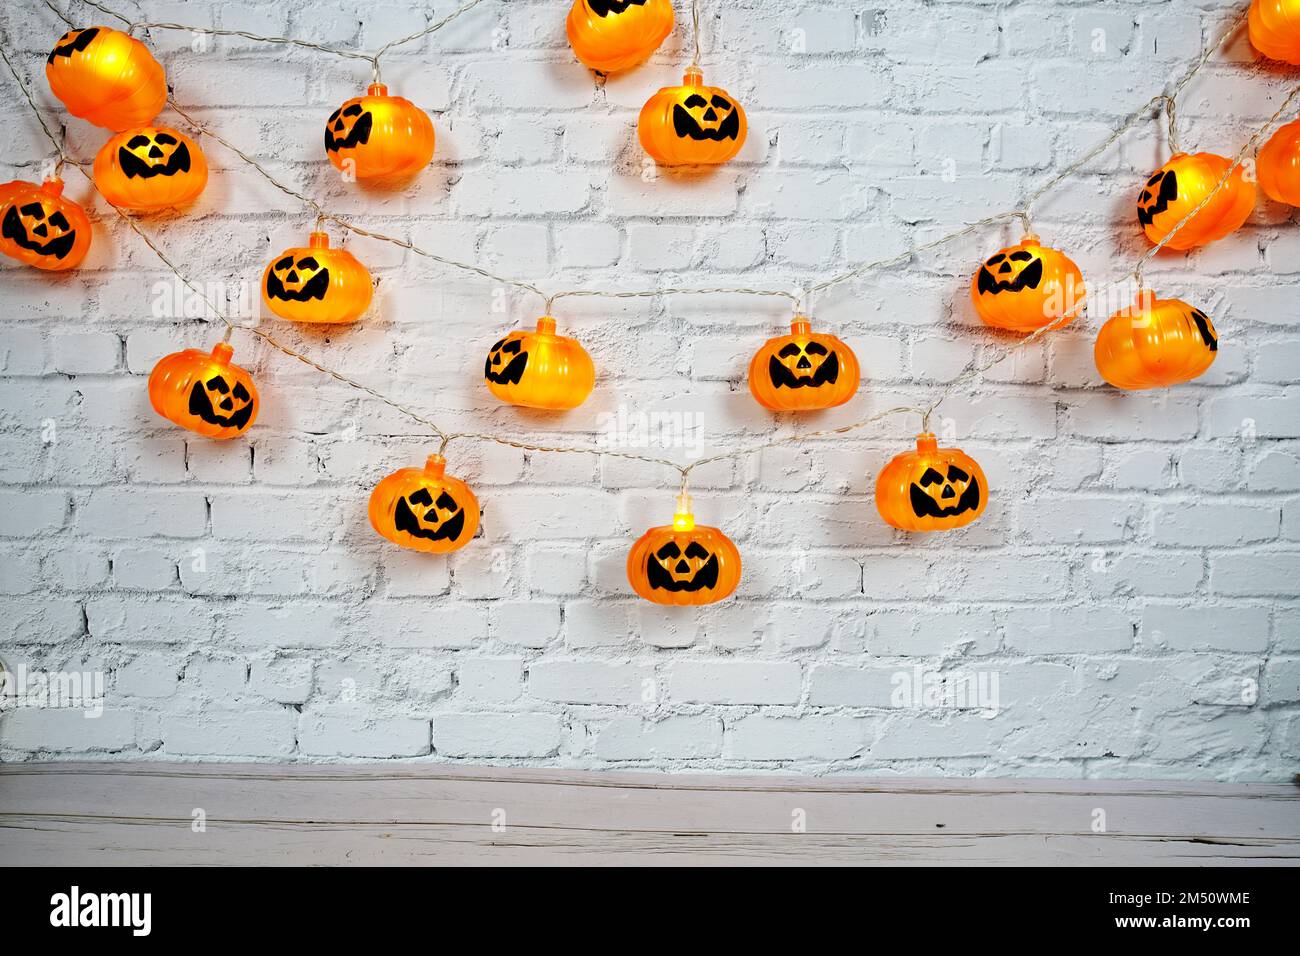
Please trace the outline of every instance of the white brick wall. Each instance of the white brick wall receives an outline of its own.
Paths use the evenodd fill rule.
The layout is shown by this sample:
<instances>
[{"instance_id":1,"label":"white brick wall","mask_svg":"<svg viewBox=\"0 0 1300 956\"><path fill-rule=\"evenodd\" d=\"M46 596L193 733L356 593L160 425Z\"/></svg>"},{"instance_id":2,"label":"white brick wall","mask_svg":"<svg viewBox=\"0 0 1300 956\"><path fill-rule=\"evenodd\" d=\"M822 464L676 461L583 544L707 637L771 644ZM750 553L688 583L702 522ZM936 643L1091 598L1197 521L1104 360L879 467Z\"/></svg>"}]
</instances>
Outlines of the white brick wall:
<instances>
[{"instance_id":1,"label":"white brick wall","mask_svg":"<svg viewBox=\"0 0 1300 956\"><path fill-rule=\"evenodd\" d=\"M103 717L30 709L0 717L0 759L468 760L602 768L1247 779L1284 779L1295 770L1300 722L1300 235L1291 209L1264 201L1242 231L1202 253L1161 256L1147 274L1156 288L1206 307L1223 336L1214 370L1170 392L1119 394L1100 385L1090 358L1097 317L1059 332L942 407L940 427L983 463L994 497L982 521L952 536L902 538L878 521L870 496L875 471L907 444L918 423L896 418L843 439L713 464L694 476L699 519L722 525L741 547L746 575L734 600L698 611L658 609L630 596L622 566L633 538L669 516L674 475L642 464L455 442L448 457L484 504L483 537L448 559L399 552L369 531L364 503L376 478L433 450L418 425L239 334L236 359L255 371L265 410L247 440L219 444L186 435L150 412L144 381L159 355L218 336L194 317L155 312L163 269L71 171L69 193L99 209L94 248L81 270L58 278L0 263L0 655L12 668L107 671ZM632 125L647 94L681 75L686 38L681 25L648 66L599 82L573 62L563 35L564 0L488 0L458 23L388 57L385 79L435 116L435 163L404 193L375 193L339 182L319 147L320 122L370 79L361 63L220 37L198 53L184 33L149 36L182 105L334 211L437 252L556 288L721 284L791 288L1010 207L1178 74L1239 4L1209 0L1049 2L703 0L706 76L744 100L752 130L739 159L710 175L646 178ZM476 374L485 350L504 330L535 321L540 302L368 239L346 239L379 280L375 307L358 327L318 333L265 318L277 337L458 429L584 444L645 412L699 428L693 446L650 450L684 460L789 430L751 402L742 378L750 353L789 319L780 302L711 295L652 300L560 300L557 318L593 352L601 378L586 406L555 419L497 405ZM918 400L1003 339L978 325L964 293L973 265L1015 234L993 229L817 297L814 318L859 350L865 387L852 405L799 424L822 428ZM236 286L311 228L310 216L216 143L203 140L213 179L192 211L142 223L195 281ZM1040 204L1035 225L1097 284L1120 275L1146 246L1132 218L1133 192L1164 151L1156 126L1145 125ZM371 48L429 22L423 4L143 1L145 16ZM1228 153L1272 110L1296 73L1252 71L1241 39L1189 87L1179 106L1186 144ZM63 28L41 4L26 0L0 11L3 32L48 105L42 59ZM997 679L998 706L899 707L896 692L934 672ZM3 178L32 177L47 148L12 84L5 80ZM105 134L59 112L77 156L90 159Z\"/></svg>"}]
</instances>

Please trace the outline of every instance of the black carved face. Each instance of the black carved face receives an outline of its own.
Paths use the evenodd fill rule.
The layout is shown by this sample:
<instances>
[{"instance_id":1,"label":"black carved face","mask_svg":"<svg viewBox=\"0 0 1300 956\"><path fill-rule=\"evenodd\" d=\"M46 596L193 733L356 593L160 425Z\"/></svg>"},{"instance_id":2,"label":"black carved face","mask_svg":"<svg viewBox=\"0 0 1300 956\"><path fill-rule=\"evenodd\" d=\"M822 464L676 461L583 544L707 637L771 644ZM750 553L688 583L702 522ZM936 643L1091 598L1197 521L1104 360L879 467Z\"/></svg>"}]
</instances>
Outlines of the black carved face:
<instances>
[{"instance_id":1,"label":"black carved face","mask_svg":"<svg viewBox=\"0 0 1300 956\"><path fill-rule=\"evenodd\" d=\"M945 474L933 467L927 467L919 479L910 486L910 498L912 509L916 516L940 518L960 515L979 508L981 491L977 479L955 464L949 464Z\"/></svg>"},{"instance_id":2,"label":"black carved face","mask_svg":"<svg viewBox=\"0 0 1300 956\"><path fill-rule=\"evenodd\" d=\"M1162 169L1153 174L1148 180L1138 200L1138 216L1140 224L1145 226L1152 223L1156 215L1164 212L1178 197L1178 186L1175 172L1171 169Z\"/></svg>"},{"instance_id":3,"label":"black carved face","mask_svg":"<svg viewBox=\"0 0 1300 956\"><path fill-rule=\"evenodd\" d=\"M288 255L275 262L266 279L266 294L269 299L287 301L306 302L312 300L323 300L329 289L330 281L328 268L322 265L314 255L310 253L297 259L292 255Z\"/></svg>"},{"instance_id":4,"label":"black carved face","mask_svg":"<svg viewBox=\"0 0 1300 956\"><path fill-rule=\"evenodd\" d=\"M834 384L838 379L840 368L837 353L814 339L801 344L798 339L787 343L769 359L769 374L774 388L816 388L826 384Z\"/></svg>"},{"instance_id":5,"label":"black carved face","mask_svg":"<svg viewBox=\"0 0 1300 956\"><path fill-rule=\"evenodd\" d=\"M603 18L610 14L619 14L624 12L631 6L642 6L648 0L588 0L588 5L593 12Z\"/></svg>"},{"instance_id":6,"label":"black carved face","mask_svg":"<svg viewBox=\"0 0 1300 956\"><path fill-rule=\"evenodd\" d=\"M1217 334L1208 316L1200 310L1193 308L1190 313L1203 342L1211 352L1217 352Z\"/></svg>"},{"instance_id":7,"label":"black carved face","mask_svg":"<svg viewBox=\"0 0 1300 956\"><path fill-rule=\"evenodd\" d=\"M170 177L182 172L189 172L191 167L191 156L186 144L170 133L162 130L150 134L142 132L132 137L124 146L120 147L118 157L121 170L127 179L134 178L148 179L158 176Z\"/></svg>"},{"instance_id":8,"label":"black carved face","mask_svg":"<svg viewBox=\"0 0 1300 956\"><path fill-rule=\"evenodd\" d=\"M999 253L990 258L980 269L977 281L978 293L994 295L1004 291L1016 292L1038 288L1043 276L1043 260L1024 248L1008 253Z\"/></svg>"},{"instance_id":9,"label":"black carved face","mask_svg":"<svg viewBox=\"0 0 1300 956\"><path fill-rule=\"evenodd\" d=\"M81 30L72 30L64 34L57 43L47 58L47 64L54 64L56 57L71 59L74 53L84 51L95 38L100 30L97 26Z\"/></svg>"},{"instance_id":10,"label":"black carved face","mask_svg":"<svg viewBox=\"0 0 1300 956\"><path fill-rule=\"evenodd\" d=\"M210 424L243 430L248 424L253 410L252 396L244 384L237 380L232 386L222 374L216 374L204 381L195 382L191 390L188 409L189 413Z\"/></svg>"},{"instance_id":11,"label":"black carved face","mask_svg":"<svg viewBox=\"0 0 1300 956\"><path fill-rule=\"evenodd\" d=\"M674 105L673 112L674 131L679 138L688 138L698 141L709 140L713 141L734 140L739 136L739 115L732 103L721 95L703 90L693 90L684 100Z\"/></svg>"},{"instance_id":12,"label":"black carved face","mask_svg":"<svg viewBox=\"0 0 1300 956\"><path fill-rule=\"evenodd\" d=\"M354 147L368 143L373 125L373 115L364 109L360 101L353 101L344 105L332 113L327 122L324 135L325 149L329 152L335 152L341 149Z\"/></svg>"},{"instance_id":13,"label":"black carved face","mask_svg":"<svg viewBox=\"0 0 1300 956\"><path fill-rule=\"evenodd\" d=\"M485 362L485 379L489 382L500 384L519 384L527 364L528 353L522 350L522 339L518 337L507 337L494 344Z\"/></svg>"},{"instance_id":14,"label":"black carved face","mask_svg":"<svg viewBox=\"0 0 1300 956\"><path fill-rule=\"evenodd\" d=\"M460 537L464 529L465 514L459 503L444 489L439 491L436 499L430 489L423 487L397 500L394 513L394 527L399 531L431 541L454 540Z\"/></svg>"},{"instance_id":15,"label":"black carved face","mask_svg":"<svg viewBox=\"0 0 1300 956\"><path fill-rule=\"evenodd\" d=\"M71 252L76 239L76 231L62 210L39 199L34 199L21 205L9 205L0 224L0 235L26 250L61 260Z\"/></svg>"},{"instance_id":16,"label":"black carved face","mask_svg":"<svg viewBox=\"0 0 1300 956\"><path fill-rule=\"evenodd\" d=\"M674 540L669 540L652 553L647 563L647 582L650 589L674 592L693 592L717 586L719 574L718 558L698 541L692 540L683 548Z\"/></svg>"}]
</instances>

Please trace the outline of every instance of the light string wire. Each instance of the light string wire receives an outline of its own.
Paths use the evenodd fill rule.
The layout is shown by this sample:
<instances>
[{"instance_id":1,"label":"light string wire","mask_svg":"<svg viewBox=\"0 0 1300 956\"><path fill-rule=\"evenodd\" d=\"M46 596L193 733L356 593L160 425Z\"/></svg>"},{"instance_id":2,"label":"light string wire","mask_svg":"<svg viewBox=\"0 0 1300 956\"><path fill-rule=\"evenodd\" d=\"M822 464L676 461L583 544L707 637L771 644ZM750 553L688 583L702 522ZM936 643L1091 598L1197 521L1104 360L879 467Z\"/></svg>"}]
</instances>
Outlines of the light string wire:
<instances>
[{"instance_id":1,"label":"light string wire","mask_svg":"<svg viewBox=\"0 0 1300 956\"><path fill-rule=\"evenodd\" d=\"M1056 319L979 363L973 361L940 391L937 398L924 408L901 405L845 425L791 435L694 460L684 465L665 458L614 451L598 447L541 445L478 432L447 432L423 415L279 342L261 329L233 324L172 262L132 218L114 207L115 211L169 269L226 324L226 340L236 328L246 329L277 349L344 384L359 389L429 428L441 439L440 452L454 439L489 441L527 451L597 454L661 465L679 471L685 492L690 471L700 466L777 447L855 431L895 414L919 414L926 431L932 414L951 393L1051 331L1073 320L1087 304L1082 298ZM478 267L437 256L400 239L363 229L326 211L318 202L284 185L242 151L189 116L169 98L172 106L185 120L237 154L276 187L316 210L318 225L326 219L360 235L392 243L438 262L529 291L546 299L548 311L555 300L566 296L598 296L624 298L679 294L742 293L790 298L798 310L804 296L856 277L872 269L897 264L991 224L1018 217L1029 231L1029 208L1052 187L1115 143L1123 134L1160 103L1169 117L1179 93L1236 31L1245 18L1245 12L1234 19L1216 42L1208 46L1170 92L1157 95L1128 117L1111 135L1033 194L1020 209L993 215L890 258L863 264L812 287L799 296L781 290L664 288L632 291L570 290L546 295L532 284L499 276ZM1212 190L1139 260L1130 273L1099 288L1116 288L1135 278L1140 288L1143 266L1223 189L1257 143L1300 95L1300 86L1289 94L1270 119L1256 130ZM59 156L59 164L74 164L93 183L84 166L66 155L62 141L53 134L19 72L0 46L0 53ZM93 0L82 1L135 27L148 25L199 32L215 32L176 24L137 24ZM305 43L287 38L267 38L236 31L223 32L269 42ZM389 44L371 58L373 63L389 47L423 36L431 29ZM473 0L434 26L440 26L474 6L480 0ZM698 56L698 0L691 0ZM312 44L304 44L333 54L341 51ZM72 24L48 0L44 0L68 25Z\"/></svg>"}]
</instances>

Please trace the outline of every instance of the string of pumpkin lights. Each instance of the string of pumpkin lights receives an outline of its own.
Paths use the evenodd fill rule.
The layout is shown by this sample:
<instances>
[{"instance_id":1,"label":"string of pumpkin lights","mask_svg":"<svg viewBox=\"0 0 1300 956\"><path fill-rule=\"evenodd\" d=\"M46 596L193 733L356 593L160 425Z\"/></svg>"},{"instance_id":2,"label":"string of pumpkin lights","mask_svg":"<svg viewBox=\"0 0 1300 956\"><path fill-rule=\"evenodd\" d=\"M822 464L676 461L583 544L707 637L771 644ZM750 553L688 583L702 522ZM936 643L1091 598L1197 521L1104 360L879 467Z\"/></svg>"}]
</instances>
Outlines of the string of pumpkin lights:
<instances>
[{"instance_id":1,"label":"string of pumpkin lights","mask_svg":"<svg viewBox=\"0 0 1300 956\"><path fill-rule=\"evenodd\" d=\"M284 344L259 328L237 325L185 276L134 220L113 203L115 211L179 280L198 295L216 318L226 324L225 335L213 358L223 349L226 362L230 357L229 339L236 328L252 333L273 347L348 386L359 389L430 429L440 440L439 450L423 471L407 468L382 481L371 500L371 519L377 531L400 544L422 550L442 552L455 549L473 537L477 527L478 507L470 490L457 480L443 474L443 454L454 439L493 442L529 451L591 454L635 460L675 469L681 475L681 492L673 525L663 529L652 529L641 541L663 539L654 532L669 532L674 549L685 555L690 542L704 542L702 549L713 563L714 585L700 589L687 589L681 581L696 579L708 563L702 558L697 561L680 558L688 577L678 580L660 566L658 588L648 586L644 575L656 576L656 561L635 548L629 558L629 579L639 594L659 603L707 603L728 596L739 578L739 555L732 559L724 546L731 544L718 530L694 526L687 490L690 471L703 465L791 443L804 442L858 430L894 414L916 414L921 418L923 433L928 433L931 414L957 389L1054 330L1073 320L1086 306L1089 296L1083 294L1081 282L1077 299L1063 306L1051 320L1024 330L1027 334L1012 345L991 351L991 356L979 362L972 360L964 370L942 387L933 401L923 407L903 406L886 409L866 418L837 427L794 434L700 458L685 464L662 458L596 447L542 445L491 434L446 431L422 414ZM1019 219L1027 234L1032 233L1030 214L1033 205L1051 190L1113 144L1143 118L1159 107L1167 120L1169 142L1177 152L1176 99L1188 83L1247 19L1248 11L1235 19L1215 42L1207 47L1169 93L1158 94L1129 116L1109 136L1030 195L1019 208L985 218L892 257L865 263L794 293L784 290L736 288L664 288L610 291L594 289L572 289L547 293L533 283L498 275L480 267L442 257L415 246L411 241L365 229L328 211L316 200L281 182L247 154L180 108L170 96L166 99L176 113L192 127L232 151L278 189L315 211L317 233L329 221L352 233L393 244L430 259L536 295L544 299L546 314L542 321L553 323L549 318L555 302L567 297L596 296L615 298L654 297L675 294L718 294L729 293L781 297L791 301L796 316L791 338L801 338L808 355L813 351L808 342L822 338L843 346L834 336L812 336L802 313L813 294L876 269L901 264L923 253L986 227L1012 219ZM986 502L987 484L977 464L956 449L937 449L932 435L922 434L917 452L900 456L881 474L877 489L877 503L883 517L893 525L914 530L934 530L964 525L980 515ZM1251 151L1300 95L1299 86L1288 95L1270 119L1259 127L1230 163L1224 158L1221 174L1194 204L1157 238L1126 275L1091 291L1092 299L1103 289L1119 288L1136 279L1140 301L1131 309L1136 322L1149 322L1154 310L1171 303L1191 309L1173 300L1156 300L1142 289L1143 266L1227 189ZM881 484L903 480L902 489L915 485L920 469L940 462L950 473L942 479L945 493L955 494L960 485L962 501L974 494L956 522L947 522L943 507L931 515L889 515L881 496ZM379 81L379 57L393 47L430 34L477 5L482 0L473 0L424 30L385 45L373 55L347 51L283 37L264 37L240 31L215 30L168 23L134 22L93 0L82 1L125 22L130 30L151 27L235 36L272 43L285 43L372 63L374 82ZM428 492L432 489L451 490L449 498L456 507L438 518L445 525L435 538L410 512L411 492L423 491L432 515L437 510ZM62 141L49 129L24 80L2 49L0 52L59 157L59 165L74 165L99 189L99 181L85 172L86 165L67 156ZM694 52L691 69L697 72L700 53L698 1L691 3ZM172 382L182 399L191 385L183 368L174 373ZM851 350L844 346L842 355L853 362L853 390L835 404L842 404L856 391L857 373ZM751 368L751 389L759 402L780 411L794 406L769 405L755 386ZM173 373L162 371L167 361L190 353L177 353L161 362L150 383L161 374L164 380ZM47 0L45 4L71 27L72 23ZM1207 317L1192 309L1211 331ZM1028 234L1022 245L1032 240L1035 245L1038 239ZM394 506L398 509L396 529L393 525ZM169 418L168 414L155 400L155 407ZM407 508L405 529L401 508ZM950 478L955 471L965 482ZM723 580L717 582L719 562ZM256 403L255 388L250 406ZM498 346L520 333L513 333ZM312 249L318 244L314 233Z\"/></svg>"}]
</instances>

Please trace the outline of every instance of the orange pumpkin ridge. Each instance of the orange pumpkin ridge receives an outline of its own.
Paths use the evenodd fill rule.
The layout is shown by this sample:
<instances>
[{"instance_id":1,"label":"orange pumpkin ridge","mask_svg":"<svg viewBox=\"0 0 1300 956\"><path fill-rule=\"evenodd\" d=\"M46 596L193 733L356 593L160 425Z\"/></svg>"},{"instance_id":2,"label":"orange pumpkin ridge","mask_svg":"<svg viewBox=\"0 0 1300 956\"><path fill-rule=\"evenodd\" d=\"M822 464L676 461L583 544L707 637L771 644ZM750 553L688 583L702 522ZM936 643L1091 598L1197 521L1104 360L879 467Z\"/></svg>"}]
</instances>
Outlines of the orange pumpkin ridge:
<instances>
[{"instance_id":1,"label":"orange pumpkin ridge","mask_svg":"<svg viewBox=\"0 0 1300 956\"><path fill-rule=\"evenodd\" d=\"M925 432L917 436L916 450L900 454L887 463L878 475L875 491L875 503L880 516L891 526L907 531L940 531L960 528L974 521L983 513L988 501L988 481L977 462L957 448L940 448L933 433Z\"/></svg>"},{"instance_id":2,"label":"orange pumpkin ridge","mask_svg":"<svg viewBox=\"0 0 1300 956\"><path fill-rule=\"evenodd\" d=\"M489 351L484 368L484 384L495 397L511 404L547 410L565 410L575 408L587 399L594 387L595 371L593 360L577 339L556 334L556 322L552 316L539 317L535 331L516 330L496 342Z\"/></svg>"},{"instance_id":3,"label":"orange pumpkin ridge","mask_svg":"<svg viewBox=\"0 0 1300 956\"><path fill-rule=\"evenodd\" d=\"M747 120L743 107L725 89L703 85L702 71L693 65L685 73L682 86L663 87L647 101L638 117L638 138L648 154L660 165L722 164L734 157L742 147L747 134Z\"/></svg>"},{"instance_id":4,"label":"orange pumpkin ridge","mask_svg":"<svg viewBox=\"0 0 1300 956\"><path fill-rule=\"evenodd\" d=\"M671 0L575 0L566 19L566 32L572 48L579 61L589 68L605 74L627 69L647 59L671 32L674 25L674 16Z\"/></svg>"},{"instance_id":5,"label":"orange pumpkin ridge","mask_svg":"<svg viewBox=\"0 0 1300 956\"><path fill-rule=\"evenodd\" d=\"M61 37L47 58L46 75L51 89L72 114L99 126L116 131L149 125L162 109L166 101L167 89L164 71L144 44L125 33L105 26L93 26L80 30L70 30Z\"/></svg>"},{"instance_id":6,"label":"orange pumpkin ridge","mask_svg":"<svg viewBox=\"0 0 1300 956\"><path fill-rule=\"evenodd\" d=\"M373 297L373 282L367 268L347 250L330 248L328 233L317 230L310 233L308 246L289 248L271 260L264 271L261 285L263 303L276 315L294 321L309 323L338 324L355 321L367 310Z\"/></svg>"},{"instance_id":7,"label":"orange pumpkin ridge","mask_svg":"<svg viewBox=\"0 0 1300 956\"><path fill-rule=\"evenodd\" d=\"M1216 154L1203 152L1195 154L1177 153L1147 179L1137 201L1137 217L1149 241L1155 244L1163 240L1214 191L1232 165L1232 161ZM1180 228L1165 245L1168 249L1185 250L1219 240L1238 228L1248 219L1255 205L1256 192L1254 183L1247 180L1242 166L1238 164L1221 189Z\"/></svg>"},{"instance_id":8,"label":"orange pumpkin ridge","mask_svg":"<svg viewBox=\"0 0 1300 956\"><path fill-rule=\"evenodd\" d=\"M435 147L435 134L432 122L426 113L404 97L389 94L387 86L380 82L369 85L365 95L345 101L327 120L324 133L325 154L336 168L359 179L402 179L420 172L431 160Z\"/></svg>"},{"instance_id":9,"label":"orange pumpkin ridge","mask_svg":"<svg viewBox=\"0 0 1300 956\"><path fill-rule=\"evenodd\" d=\"M1280 127L1258 153L1256 169L1259 186L1272 200L1300 207L1300 118Z\"/></svg>"},{"instance_id":10,"label":"orange pumpkin ridge","mask_svg":"<svg viewBox=\"0 0 1300 956\"><path fill-rule=\"evenodd\" d=\"M238 437L255 423L260 407L260 398L249 372L231 362L233 350L229 343L219 341L209 354L195 348L169 354L158 361L151 372L148 384L150 402L158 414L182 427L207 437L222 440Z\"/></svg>"},{"instance_id":11,"label":"orange pumpkin ridge","mask_svg":"<svg viewBox=\"0 0 1300 956\"><path fill-rule=\"evenodd\" d=\"M201 194L208 181L208 168L204 154L192 139L169 127L141 127L122 131L109 138L96 156L93 166L93 177L97 188L109 203L117 207L145 211L185 205Z\"/></svg>"},{"instance_id":12,"label":"orange pumpkin ridge","mask_svg":"<svg viewBox=\"0 0 1300 956\"><path fill-rule=\"evenodd\" d=\"M1217 357L1218 335L1209 317L1189 304L1175 299L1158 299L1151 290L1141 289L1132 305L1115 313L1099 330L1094 349L1094 359L1099 372L1107 382L1117 388L1135 390L1167 386L1191 380L1204 373Z\"/></svg>"},{"instance_id":13,"label":"orange pumpkin ridge","mask_svg":"<svg viewBox=\"0 0 1300 956\"><path fill-rule=\"evenodd\" d=\"M629 551L626 568L629 583L639 596L655 604L683 606L711 604L724 599L734 592L741 578L741 558L735 544L718 528L696 524L693 516L690 494L678 495L673 524L648 529Z\"/></svg>"},{"instance_id":14,"label":"orange pumpkin ridge","mask_svg":"<svg viewBox=\"0 0 1300 956\"><path fill-rule=\"evenodd\" d=\"M481 513L477 499L464 481L445 474L446 460L440 453L428 456L424 468L402 468L382 479L373 490L368 503L368 518L374 530L383 537L405 548L435 554L447 553L461 548L476 535Z\"/></svg>"},{"instance_id":15,"label":"orange pumpkin ridge","mask_svg":"<svg viewBox=\"0 0 1300 956\"><path fill-rule=\"evenodd\" d=\"M92 232L88 215L79 204L63 196L64 182L55 175L40 185L29 183L10 183L6 200L0 210L0 252L28 265L47 271L64 271L75 267L83 261L91 245Z\"/></svg>"},{"instance_id":16,"label":"orange pumpkin ridge","mask_svg":"<svg viewBox=\"0 0 1300 956\"><path fill-rule=\"evenodd\" d=\"M1261 53L1267 57L1294 65L1300 65L1300 0L1252 0L1248 13L1248 30L1251 43Z\"/></svg>"},{"instance_id":17,"label":"orange pumpkin ridge","mask_svg":"<svg viewBox=\"0 0 1300 956\"><path fill-rule=\"evenodd\" d=\"M789 334L768 339L751 358L747 376L751 395L764 407L774 411L804 411L831 408L847 403L856 393L860 382L860 369L858 359L850 347L836 336L826 333L813 333L808 317L797 315L792 321Z\"/></svg>"},{"instance_id":18,"label":"orange pumpkin ridge","mask_svg":"<svg viewBox=\"0 0 1300 956\"><path fill-rule=\"evenodd\" d=\"M1037 235L1028 232L1017 244L1001 249L977 268L970 285L970 297L978 315L987 325L1019 332L1030 332L1051 324L1074 310L1066 324L1078 315L1085 291L1081 273L1073 261L1060 251L1042 245Z\"/></svg>"}]
</instances>

